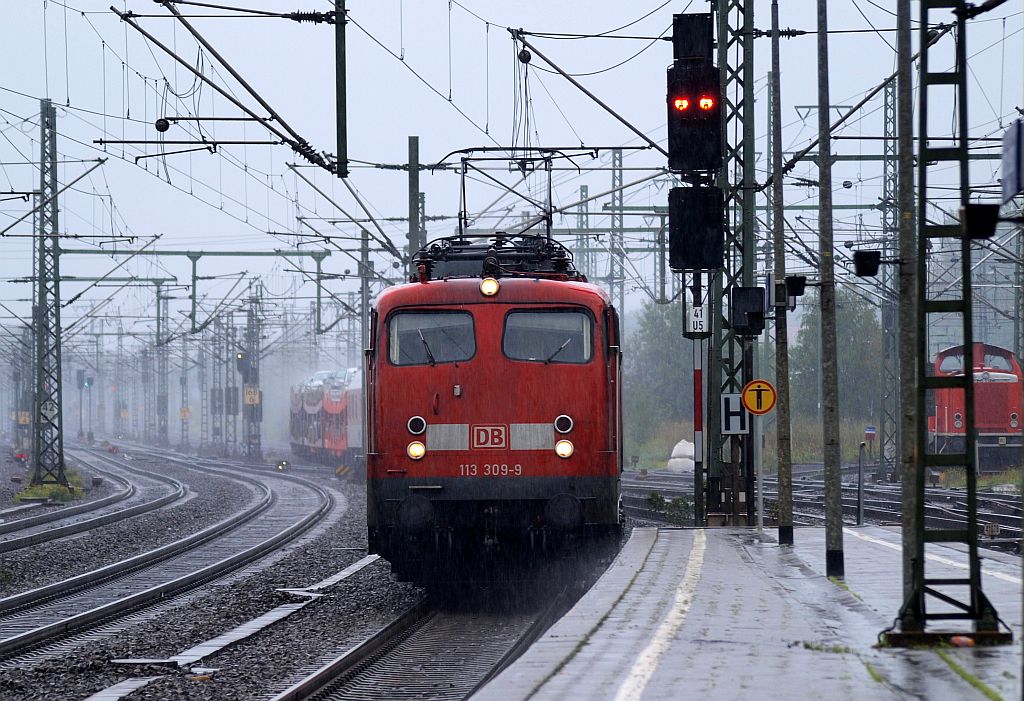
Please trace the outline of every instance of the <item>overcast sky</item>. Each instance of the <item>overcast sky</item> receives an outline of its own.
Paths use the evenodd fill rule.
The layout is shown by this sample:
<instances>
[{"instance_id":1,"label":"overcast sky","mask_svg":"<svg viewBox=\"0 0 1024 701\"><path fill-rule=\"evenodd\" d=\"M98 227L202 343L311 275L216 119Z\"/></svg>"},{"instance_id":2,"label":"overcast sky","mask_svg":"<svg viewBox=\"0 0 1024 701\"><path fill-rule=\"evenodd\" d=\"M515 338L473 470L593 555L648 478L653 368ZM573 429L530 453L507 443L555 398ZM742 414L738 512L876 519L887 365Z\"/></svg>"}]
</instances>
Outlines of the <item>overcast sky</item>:
<instances>
[{"instance_id":1,"label":"overcast sky","mask_svg":"<svg viewBox=\"0 0 1024 701\"><path fill-rule=\"evenodd\" d=\"M297 216L322 233L353 237L357 227L326 221L343 215L286 167L292 162L349 213L360 214L357 203L337 179L308 165L285 146L223 146L215 156L204 152L135 160L135 156L160 152L158 146L95 147L94 139L157 139L154 118L169 115L237 116L240 112L109 11L110 0L0 0L0 35L0 191L37 189L38 99L47 95L64 108L59 111L60 181L69 182L101 155L110 159L62 199L61 230L90 237L66 246L96 247L102 236L132 234L137 246L160 233L159 249L271 250L311 241ZM514 1L350 0L347 55L349 157L358 162L393 164L406 162L408 135L420 135L422 162L433 162L457 148L511 144L526 84L529 96L529 142L535 145L639 146L639 139L535 57L524 79L507 26L535 32L594 34L609 32L641 38L534 38L538 48L655 141L665 142L665 69L671 59L671 43L653 39L669 31L672 12L707 10L707 2ZM331 26L238 16L190 19L194 26L291 126L320 151L335 152L334 30ZM998 136L1024 105L1024 13L1020 2L1011 2L971 23L969 38L971 136ZM831 29L859 31L830 35L831 96L834 105L852 105L894 70L895 19L888 0L834 0L828 4ZM816 134L816 114L798 109L817 102L815 34L783 40L781 70L785 150L801 149ZM351 182L378 217L404 217L407 213L407 175L401 171L354 167ZM201 261L200 275L261 274L272 295L311 296L289 261L223 258ZM150 0L119 0L118 7L147 15L137 21L195 66L198 47L183 27ZM875 204L880 194L881 164L843 162L833 169L837 204ZM6 266L0 299L18 314L29 314L30 286L8 281L31 272L29 239L4 240ZM764 37L754 42L759 180L763 180L770 43ZM448 171L420 176L428 215L455 215L458 210L458 177ZM554 200L559 206L572 203L585 183L593 194L611 186L610 171L558 172ZM877 210L837 210L837 239L877 235ZM631 308L647 299L643 287L652 283L655 257L639 255L627 266ZM127 264L120 274L173 275L188 281L187 259L150 259ZM131 316L152 314L151 289L123 291L103 312ZM253 123L223 122L202 127L211 138L267 141L269 132ZM881 136L881 95L843 128L841 136ZM254 110L261 108L206 51L199 59L200 70ZM814 165L800 164L787 182L787 205L815 205L817 191L796 179L817 177ZM782 26L813 31L816 5L810 0L782 0ZM666 162L656 151L627 151L625 181L642 178ZM98 256L67 256L61 261L64 274L97 275L110 270L112 260ZM239 6L280 11L332 9L327 1L230 0ZM645 184L624 193L628 205L666 205L664 186ZM499 196L493 186L471 184L468 209L477 212ZM64 312L68 324L112 292L97 288ZM202 281L207 307L231 289L235 278ZM835 141L838 153L881 153L879 141ZM0 202L0 227L6 227L28 209L23 201ZM973 183L995 183L999 163L991 160L972 168ZM351 260L335 250L324 266L331 273L355 268ZM400 246L405 243L405 222L384 222L386 233ZM756 7L756 28L770 28L770 2L761 0ZM430 223L430 237L451 233L454 219ZM167 139L193 139L195 126L172 127ZM532 194L543 199L545 182L536 176L526 183ZM496 209L509 205L516 216L527 204L507 196ZM331 283L339 294L357 289L355 281ZM178 319L188 303L183 290L172 314ZM375 253L377 269L387 269L393 260ZM598 161L581 160L580 165L608 165L607 150ZM574 228L577 217L569 214L555 224ZM634 246L651 237L632 233L626 239ZM815 211L797 213L814 229ZM950 61L952 43L947 38L941 61ZM30 233L28 220L10 233ZM180 6L190 16L210 11ZM68 283L65 298L82 288ZM607 226L609 220L594 218L591 226ZM948 101L935 111L952 114ZM517 144L528 138L520 127Z\"/></svg>"}]
</instances>

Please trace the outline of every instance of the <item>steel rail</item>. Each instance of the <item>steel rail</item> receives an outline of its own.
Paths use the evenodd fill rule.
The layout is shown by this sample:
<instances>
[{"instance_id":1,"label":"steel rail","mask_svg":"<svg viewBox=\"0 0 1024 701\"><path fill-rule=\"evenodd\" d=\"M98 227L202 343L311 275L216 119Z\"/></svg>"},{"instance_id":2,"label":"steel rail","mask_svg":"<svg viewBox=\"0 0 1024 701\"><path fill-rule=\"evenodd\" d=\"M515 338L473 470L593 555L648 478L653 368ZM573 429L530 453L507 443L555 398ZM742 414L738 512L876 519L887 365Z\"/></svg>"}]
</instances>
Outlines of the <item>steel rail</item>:
<instances>
[{"instance_id":1,"label":"steel rail","mask_svg":"<svg viewBox=\"0 0 1024 701\"><path fill-rule=\"evenodd\" d=\"M147 475L146 476L173 487L174 491L156 499L105 514L0 542L0 554L81 533L128 518L155 510L184 498L187 493L187 488L183 483L162 475ZM119 498L100 504L107 500L99 500L82 505L94 507L75 513L64 511L44 515L50 517L43 522L57 521L81 513L91 511L132 496L136 490L135 485L126 481L130 489L111 496ZM94 468L116 479L121 479L114 474ZM128 471L144 474L140 471L125 467ZM35 523L21 526L25 528L41 524Z\"/></svg>"},{"instance_id":2,"label":"steel rail","mask_svg":"<svg viewBox=\"0 0 1024 701\"><path fill-rule=\"evenodd\" d=\"M260 558L303 532L320 519L334 506L333 497L320 486L300 478L283 476L290 481L299 482L313 489L320 497L317 508L271 537L212 564L201 567L189 573L90 609L0 640L0 654L8 655L58 636L80 629L195 587ZM111 581L137 572L141 569L214 540L265 511L275 500L270 488L257 482L264 495L255 505L198 533L143 554L61 582L0 600L0 613L17 609L28 610L42 598L50 599L81 590L101 581ZM237 480L237 473L224 473Z\"/></svg>"},{"instance_id":3,"label":"steel rail","mask_svg":"<svg viewBox=\"0 0 1024 701\"><path fill-rule=\"evenodd\" d=\"M123 489L100 499L85 502L72 506L61 507L60 509L33 516L7 521L0 523L0 535L13 532L97 510L104 507L124 500L134 495L135 491L134 484L119 476L100 470L96 470L123 484Z\"/></svg>"},{"instance_id":4,"label":"steel rail","mask_svg":"<svg viewBox=\"0 0 1024 701\"><path fill-rule=\"evenodd\" d=\"M273 697L270 701L298 701L309 697L323 689L344 674L386 647L406 637L413 627L425 619L431 612L427 599L423 598L406 610L385 627L281 693Z\"/></svg>"}]
</instances>

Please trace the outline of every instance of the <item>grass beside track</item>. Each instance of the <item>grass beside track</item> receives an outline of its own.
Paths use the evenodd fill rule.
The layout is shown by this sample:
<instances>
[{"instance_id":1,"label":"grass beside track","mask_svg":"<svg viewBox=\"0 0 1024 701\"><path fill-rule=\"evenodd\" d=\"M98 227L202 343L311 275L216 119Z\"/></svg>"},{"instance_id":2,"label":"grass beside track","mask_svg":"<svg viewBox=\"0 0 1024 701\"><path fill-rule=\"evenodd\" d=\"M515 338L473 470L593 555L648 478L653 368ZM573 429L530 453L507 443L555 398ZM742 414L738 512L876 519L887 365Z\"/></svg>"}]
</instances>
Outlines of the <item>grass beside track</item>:
<instances>
[{"instance_id":1,"label":"grass beside track","mask_svg":"<svg viewBox=\"0 0 1024 701\"><path fill-rule=\"evenodd\" d=\"M80 498L84 495L84 484L82 476L72 468L66 467L65 472L69 485L68 487L58 484L29 485L20 491L14 496L14 500L19 502L26 500L36 501L42 499L59 502L68 502Z\"/></svg>"}]
</instances>

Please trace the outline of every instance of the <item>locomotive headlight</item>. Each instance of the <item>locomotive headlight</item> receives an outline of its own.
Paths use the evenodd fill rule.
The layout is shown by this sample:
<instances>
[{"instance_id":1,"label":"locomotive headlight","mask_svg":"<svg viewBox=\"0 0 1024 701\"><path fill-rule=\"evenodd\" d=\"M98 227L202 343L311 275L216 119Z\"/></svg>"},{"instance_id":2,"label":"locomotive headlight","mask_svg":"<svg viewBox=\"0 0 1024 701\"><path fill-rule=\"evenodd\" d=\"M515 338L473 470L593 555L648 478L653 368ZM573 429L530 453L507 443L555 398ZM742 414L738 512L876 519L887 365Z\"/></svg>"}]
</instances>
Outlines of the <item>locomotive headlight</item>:
<instances>
[{"instance_id":1,"label":"locomotive headlight","mask_svg":"<svg viewBox=\"0 0 1024 701\"><path fill-rule=\"evenodd\" d=\"M414 435L421 435L426 429L426 422L421 416L412 416L407 423L407 428L410 433Z\"/></svg>"},{"instance_id":2,"label":"locomotive headlight","mask_svg":"<svg viewBox=\"0 0 1024 701\"><path fill-rule=\"evenodd\" d=\"M483 295L488 297L496 295L500 288L498 280L491 277L486 277L481 282L479 286L480 291Z\"/></svg>"},{"instance_id":3,"label":"locomotive headlight","mask_svg":"<svg viewBox=\"0 0 1024 701\"><path fill-rule=\"evenodd\" d=\"M555 451L558 456L563 459L568 458L574 453L574 447L571 441L562 439L555 444Z\"/></svg>"},{"instance_id":4,"label":"locomotive headlight","mask_svg":"<svg viewBox=\"0 0 1024 701\"><path fill-rule=\"evenodd\" d=\"M963 428L963 421L959 419L955 419L954 422L954 427L957 429Z\"/></svg>"},{"instance_id":5,"label":"locomotive headlight","mask_svg":"<svg viewBox=\"0 0 1024 701\"><path fill-rule=\"evenodd\" d=\"M417 441L411 441L407 447L407 456L413 460L420 460L425 455L426 451L424 443Z\"/></svg>"},{"instance_id":6,"label":"locomotive headlight","mask_svg":"<svg viewBox=\"0 0 1024 701\"><path fill-rule=\"evenodd\" d=\"M1019 415L1015 412L1011 412L1009 417L1010 421L1010 428L1017 428L1019 424Z\"/></svg>"}]
</instances>

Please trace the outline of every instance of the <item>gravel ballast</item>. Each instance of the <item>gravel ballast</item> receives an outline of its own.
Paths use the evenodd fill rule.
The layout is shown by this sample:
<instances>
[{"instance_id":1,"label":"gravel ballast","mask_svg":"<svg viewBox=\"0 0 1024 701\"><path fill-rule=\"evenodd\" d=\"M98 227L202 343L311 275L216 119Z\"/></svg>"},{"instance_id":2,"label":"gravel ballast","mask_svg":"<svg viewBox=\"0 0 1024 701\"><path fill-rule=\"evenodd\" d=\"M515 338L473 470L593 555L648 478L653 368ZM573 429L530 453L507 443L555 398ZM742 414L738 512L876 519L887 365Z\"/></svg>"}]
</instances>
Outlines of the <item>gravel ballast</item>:
<instances>
[{"instance_id":1,"label":"gravel ballast","mask_svg":"<svg viewBox=\"0 0 1024 701\"><path fill-rule=\"evenodd\" d=\"M298 667L319 666L324 655L335 654L368 636L421 597L420 589L392 581L387 563L377 562L342 582L297 613L262 632L196 664L219 669L208 675L162 666L115 665L110 660L122 658L166 658L227 631L293 599L277 592L277 588L311 586L365 556L365 497L361 486L341 485L329 523L317 527L297 543L246 569L247 576L237 575L170 603L159 615L105 639L88 643L52 659L18 662L17 669L4 665L0 674L0 698L38 699L81 698L133 676L168 675L132 695L137 699L263 699L271 687L295 672Z\"/></svg>"},{"instance_id":2,"label":"gravel ballast","mask_svg":"<svg viewBox=\"0 0 1024 701\"><path fill-rule=\"evenodd\" d=\"M159 465L159 473L179 480L188 485L189 494L186 498L155 511L97 528L75 536L4 554L0 558L0 598L68 578L133 556L179 539L213 524L241 510L257 497L255 488L240 481L223 475L184 468L172 463ZM157 471L155 465L142 465L143 469Z\"/></svg>"}]
</instances>

